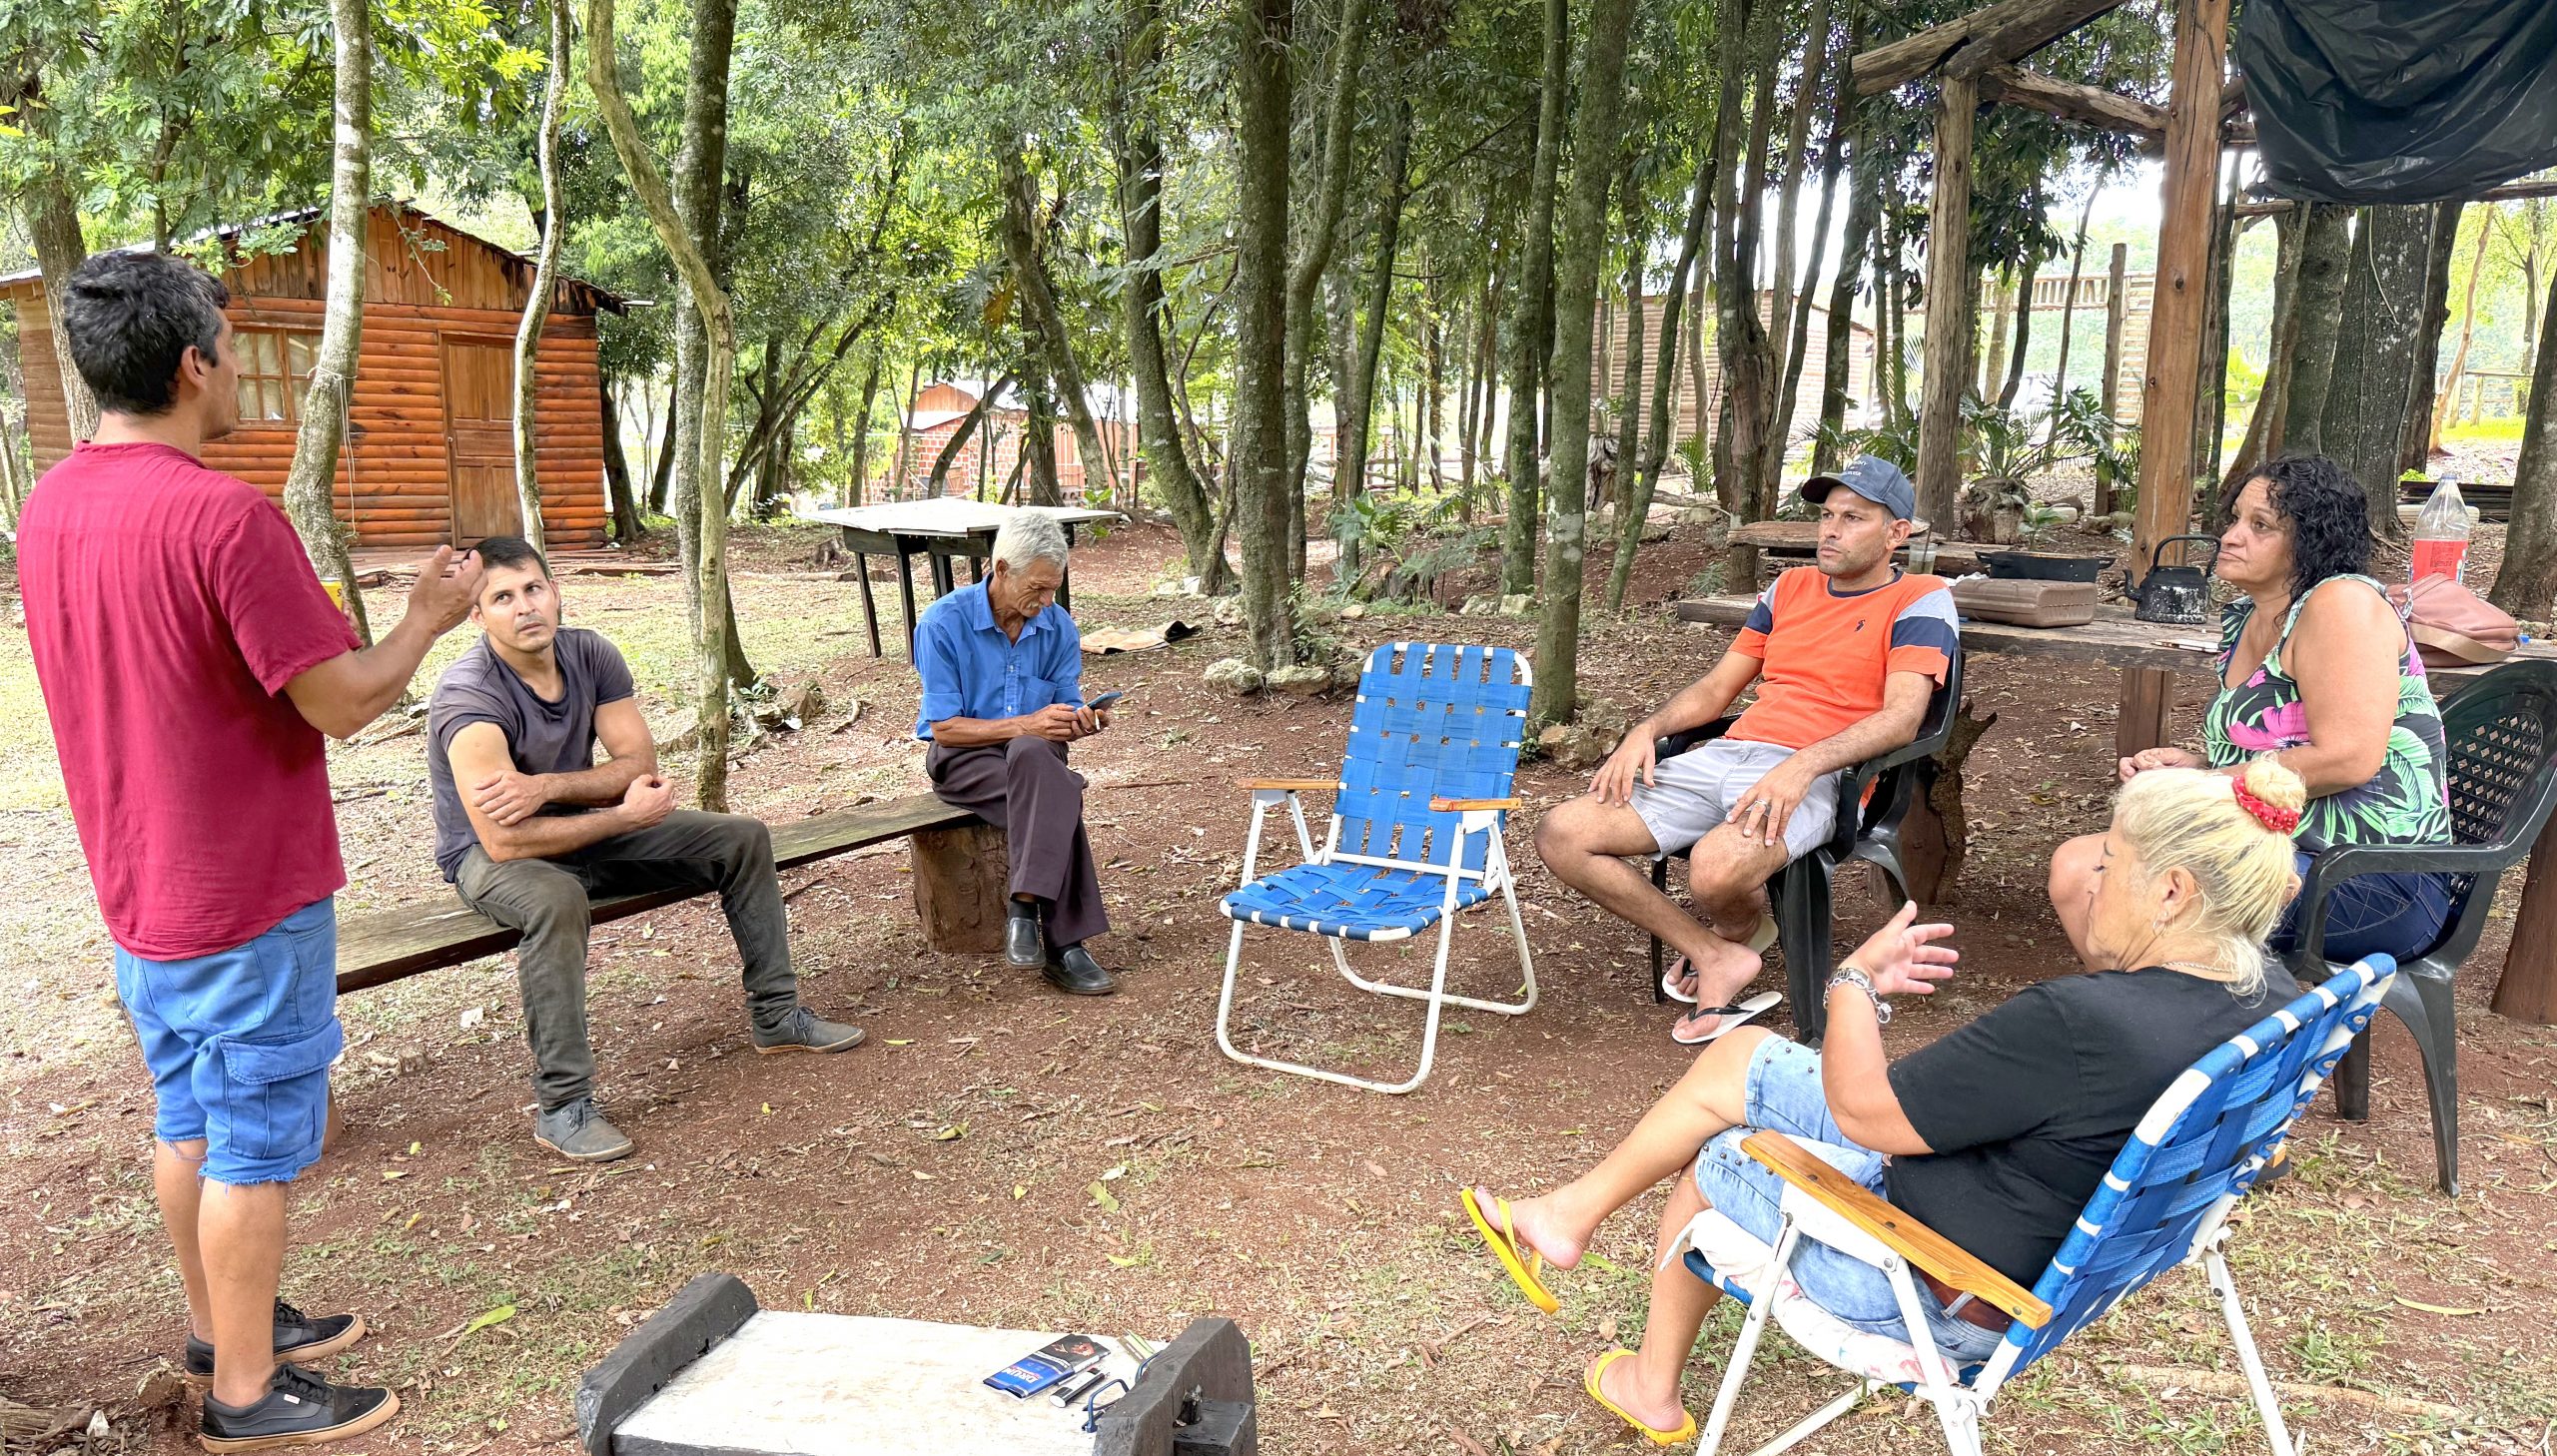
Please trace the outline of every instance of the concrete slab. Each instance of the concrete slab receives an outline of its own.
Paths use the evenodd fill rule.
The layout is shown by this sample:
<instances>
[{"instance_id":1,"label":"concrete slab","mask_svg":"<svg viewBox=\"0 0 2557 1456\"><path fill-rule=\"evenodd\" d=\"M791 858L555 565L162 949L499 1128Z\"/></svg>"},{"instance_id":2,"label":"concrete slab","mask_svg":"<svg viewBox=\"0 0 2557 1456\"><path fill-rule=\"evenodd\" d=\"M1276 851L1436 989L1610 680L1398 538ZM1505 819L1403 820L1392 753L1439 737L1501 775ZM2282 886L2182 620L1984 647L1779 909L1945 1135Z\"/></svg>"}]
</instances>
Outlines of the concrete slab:
<instances>
[{"instance_id":1,"label":"concrete slab","mask_svg":"<svg viewBox=\"0 0 2557 1456\"><path fill-rule=\"evenodd\" d=\"M914 1320L763 1310L692 1365L621 1423L611 1438L615 1456L956 1456L999 1451L1011 1456L1090 1456L1095 1438L1081 1430L1082 1408L1058 1409L1042 1394L1019 1400L983 1385L984 1378L1064 1333L986 1329ZM1110 1376L1133 1380L1138 1362L1105 1336Z\"/></svg>"}]
</instances>

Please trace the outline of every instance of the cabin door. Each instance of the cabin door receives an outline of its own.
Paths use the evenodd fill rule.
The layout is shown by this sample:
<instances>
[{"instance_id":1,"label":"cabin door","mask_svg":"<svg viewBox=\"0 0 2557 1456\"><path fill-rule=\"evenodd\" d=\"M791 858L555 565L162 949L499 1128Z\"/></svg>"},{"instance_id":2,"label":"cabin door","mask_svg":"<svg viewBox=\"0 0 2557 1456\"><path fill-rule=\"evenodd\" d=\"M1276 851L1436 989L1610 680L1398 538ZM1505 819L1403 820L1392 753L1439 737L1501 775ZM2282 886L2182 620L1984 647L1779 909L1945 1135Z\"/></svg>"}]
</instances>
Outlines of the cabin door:
<instances>
[{"instance_id":1,"label":"cabin door","mask_svg":"<svg viewBox=\"0 0 2557 1456\"><path fill-rule=\"evenodd\" d=\"M490 535L519 535L523 528L513 471L512 407L514 394L512 342L446 338L442 341L442 369L450 491L450 520L453 545L463 549Z\"/></svg>"}]
</instances>

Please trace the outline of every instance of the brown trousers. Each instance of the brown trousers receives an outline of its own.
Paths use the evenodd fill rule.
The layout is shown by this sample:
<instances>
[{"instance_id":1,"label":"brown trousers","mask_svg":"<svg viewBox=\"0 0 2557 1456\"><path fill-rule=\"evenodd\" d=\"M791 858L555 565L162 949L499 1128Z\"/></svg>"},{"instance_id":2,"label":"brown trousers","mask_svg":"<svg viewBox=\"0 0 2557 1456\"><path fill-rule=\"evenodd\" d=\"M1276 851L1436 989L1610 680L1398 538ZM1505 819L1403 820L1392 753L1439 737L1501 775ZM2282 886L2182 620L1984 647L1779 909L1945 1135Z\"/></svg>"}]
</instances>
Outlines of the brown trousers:
<instances>
[{"instance_id":1,"label":"brown trousers","mask_svg":"<svg viewBox=\"0 0 2557 1456\"><path fill-rule=\"evenodd\" d=\"M972 811L1007 834L1011 894L1035 896L1048 904L1044 922L1049 946L1059 948L1078 944L1109 930L1093 855L1082 820L1085 779L1068 767L1066 745L1028 735L1003 744L953 749L936 743L928 750L926 769L939 799Z\"/></svg>"}]
</instances>

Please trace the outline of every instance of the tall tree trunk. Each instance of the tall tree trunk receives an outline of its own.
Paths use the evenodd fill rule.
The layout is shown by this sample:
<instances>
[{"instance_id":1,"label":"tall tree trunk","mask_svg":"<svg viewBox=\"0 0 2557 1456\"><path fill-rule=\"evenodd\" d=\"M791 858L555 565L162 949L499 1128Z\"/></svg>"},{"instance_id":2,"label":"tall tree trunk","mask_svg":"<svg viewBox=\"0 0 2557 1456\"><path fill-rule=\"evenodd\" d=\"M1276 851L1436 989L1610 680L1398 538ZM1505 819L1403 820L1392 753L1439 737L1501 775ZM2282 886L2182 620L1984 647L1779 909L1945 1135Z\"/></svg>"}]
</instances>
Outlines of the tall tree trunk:
<instances>
[{"instance_id":1,"label":"tall tree trunk","mask_svg":"<svg viewBox=\"0 0 2557 1456\"><path fill-rule=\"evenodd\" d=\"M2464 293L2460 334L2431 417L2426 443L2426 456L2443 451L2443 431L2457 402L2476 322L2476 298L2483 271L2486 250L2492 231L2492 216L2481 220L2468 283Z\"/></svg>"},{"instance_id":2,"label":"tall tree trunk","mask_svg":"<svg viewBox=\"0 0 2557 1456\"><path fill-rule=\"evenodd\" d=\"M1418 408L1419 424L1415 436L1424 453L1425 474L1433 490L1444 488L1444 478L1440 458L1445 389L1445 353L1446 331L1438 290L1440 276L1434 256L1424 277L1422 357L1423 367Z\"/></svg>"},{"instance_id":3,"label":"tall tree trunk","mask_svg":"<svg viewBox=\"0 0 2557 1456\"><path fill-rule=\"evenodd\" d=\"M1721 81L1714 152L1718 158L1715 205L1716 263L1716 343L1720 365L1719 427L1712 455L1717 501L1735 523L1756 520L1767 423L1766 335L1757 310L1754 247L1765 178L1764 152L1773 92L1772 74L1759 78L1744 145L1740 107L1744 80L1763 64L1772 73L1775 0L1757 0L1755 16L1749 6L1733 0L1720 17ZM1755 548L1735 546L1729 552L1726 581L1743 590L1752 588L1759 562Z\"/></svg>"},{"instance_id":4,"label":"tall tree trunk","mask_svg":"<svg viewBox=\"0 0 2557 1456\"><path fill-rule=\"evenodd\" d=\"M2557 613L2557 337L2536 339L2536 358L2521 448L2515 466L2511 521L2506 538L2503 560L2491 593L2492 602L2517 618L2544 623ZM2557 279L2553 277L2546 305L2539 314L2543 330L2557 333Z\"/></svg>"},{"instance_id":5,"label":"tall tree trunk","mask_svg":"<svg viewBox=\"0 0 2557 1456\"><path fill-rule=\"evenodd\" d=\"M1040 219L1042 208L1038 183L1025 162L1022 139L1016 135L1001 150L997 166L1004 195L1004 233L1026 339L1054 386L1050 402L1063 395L1064 414L1074 432L1088 492L1094 473L1107 471L1109 456L1091 409L1085 377L1048 277Z\"/></svg>"},{"instance_id":6,"label":"tall tree trunk","mask_svg":"<svg viewBox=\"0 0 2557 1456\"><path fill-rule=\"evenodd\" d=\"M2090 190L2082 215L2072 254L2072 264L2060 325L2060 339L2046 442L2056 441L2060 425L2061 406L2066 397L2068 372L2073 341L2075 312L2082 278L2093 208L2102 190L2102 177Z\"/></svg>"},{"instance_id":7,"label":"tall tree trunk","mask_svg":"<svg viewBox=\"0 0 2557 1456\"><path fill-rule=\"evenodd\" d=\"M647 501L647 510L660 515L668 514L670 508L669 495L672 465L677 447L677 424L674 391L670 386L668 398L668 411L656 449Z\"/></svg>"},{"instance_id":8,"label":"tall tree trunk","mask_svg":"<svg viewBox=\"0 0 2557 1456\"><path fill-rule=\"evenodd\" d=\"M1785 350L1794 338L1796 261L1800 245L1797 228L1804 170L1810 159L1811 123L1819 104L1832 36L1833 0L1812 0L1812 15L1801 79L1788 124L1771 261L1772 273L1766 329L1771 348L1770 372L1772 379L1799 378L1799 364L1790 365ZM1767 401L1766 461L1761 474L1771 485L1780 478L1793 409L1788 387L1775 387ZM1823 166L1827 181L1812 245L1813 257L1799 272L1807 279L1816 275L1827 238L1827 212L1836 177L1835 167ZM1833 104L1829 148L1833 155L1839 143L1836 108Z\"/></svg>"},{"instance_id":9,"label":"tall tree trunk","mask_svg":"<svg viewBox=\"0 0 2557 1456\"><path fill-rule=\"evenodd\" d=\"M1885 398L1888 416L1896 425L1911 419L1908 380L1908 270L1905 263L1906 237L1896 209L1886 209L1883 221L1889 240L1882 259L1883 272L1879 277L1886 283L1891 345L1885 356Z\"/></svg>"},{"instance_id":10,"label":"tall tree trunk","mask_svg":"<svg viewBox=\"0 0 2557 1456\"><path fill-rule=\"evenodd\" d=\"M1205 595L1224 595L1235 587L1234 575L1217 543L1215 509L1184 443L1174 405L1162 325L1167 300L1162 279L1162 190L1166 159L1149 104L1128 94L1134 78L1151 74L1162 62L1164 16L1161 0L1138 0L1130 12L1128 78L1110 89L1110 134L1116 154L1119 204L1130 277L1122 294L1124 327L1137 406L1140 442L1157 492L1182 534L1190 568Z\"/></svg>"},{"instance_id":11,"label":"tall tree trunk","mask_svg":"<svg viewBox=\"0 0 2557 1456\"><path fill-rule=\"evenodd\" d=\"M882 375L885 350L883 346L873 351L865 374L855 436L852 445L851 473L846 485L844 504L858 507L865 502L874 405Z\"/></svg>"},{"instance_id":12,"label":"tall tree trunk","mask_svg":"<svg viewBox=\"0 0 2557 1456\"><path fill-rule=\"evenodd\" d=\"M944 443L931 466L925 498L938 498L947 492L947 476L955 461L965 450L968 442L984 423L989 414L997 410L1002 392L1012 384L1014 376L1007 372L987 387ZM981 468L992 451L992 431L988 428L989 444L980 448L978 455Z\"/></svg>"},{"instance_id":13,"label":"tall tree trunk","mask_svg":"<svg viewBox=\"0 0 2557 1456\"><path fill-rule=\"evenodd\" d=\"M302 407L294 455L283 490L283 504L322 580L340 583L342 601L364 643L374 640L349 556L348 533L334 512L334 483L360 357L371 196L370 171L372 56L370 0L331 0L335 55L334 140L327 291L322 335Z\"/></svg>"},{"instance_id":14,"label":"tall tree trunk","mask_svg":"<svg viewBox=\"0 0 2557 1456\"><path fill-rule=\"evenodd\" d=\"M537 167L541 190L540 234L533 275L515 339L512 425L515 482L525 539L539 552L548 550L536 456L539 347L551 306L565 224L557 148L561 112L570 80L573 24L568 0L548 0L549 55L536 138Z\"/></svg>"},{"instance_id":15,"label":"tall tree trunk","mask_svg":"<svg viewBox=\"0 0 2557 1456\"><path fill-rule=\"evenodd\" d=\"M2041 259L2038 251L2028 251L2022 260L2015 292L2014 332L2005 374L1998 395L2000 409L2012 409L2021 386L2030 347L2034 311L2033 298L2038 281Z\"/></svg>"},{"instance_id":16,"label":"tall tree trunk","mask_svg":"<svg viewBox=\"0 0 2557 1456\"><path fill-rule=\"evenodd\" d=\"M1844 132L1849 100L1846 87L1839 85L1822 162L1819 202L1816 208L1810 257L1800 276L1800 286L1791 311L1790 339L1784 341L1784 364L1773 403L1775 412L1771 435L1770 479L1780 481L1782 464L1792 437L1801 378L1806 365L1809 324L1815 287L1826 258L1837 187L1843 162Z\"/></svg>"},{"instance_id":17,"label":"tall tree trunk","mask_svg":"<svg viewBox=\"0 0 2557 1456\"><path fill-rule=\"evenodd\" d=\"M1726 371L1726 395L1734 410L1747 410L1749 434L1733 436L1731 454L1738 467L1732 473L1744 521L1770 518L1775 510L1775 466L1781 464L1781 443L1770 443L1776 416L1775 384L1781 365L1778 340L1759 309L1760 248L1765 241L1766 205L1773 159L1770 149L1783 44L1779 31L1789 13L1784 5L1763 0L1751 12L1747 55L1755 77L1745 152L1747 164L1737 212L1736 263L1742 286L1732 291L1747 326L1734 336L1747 353L1746 366ZM1731 576L1755 580L1759 557L1755 547L1737 547L1729 552ZM1768 315L1774 311L1781 288L1767 290ZM1784 257L1789 259L1794 240L1786 239Z\"/></svg>"},{"instance_id":18,"label":"tall tree trunk","mask_svg":"<svg viewBox=\"0 0 2557 1456\"><path fill-rule=\"evenodd\" d=\"M2281 433L2284 451L2308 454L2325 453L2323 423L2336 362L2343 294L2349 271L2354 209L2346 204L2309 204L2303 224L2292 368Z\"/></svg>"},{"instance_id":19,"label":"tall tree trunk","mask_svg":"<svg viewBox=\"0 0 2557 1456\"><path fill-rule=\"evenodd\" d=\"M1535 587L1540 490L1539 393L1554 274L1553 239L1556 189L1564 126L1563 104L1569 85L1569 0L1545 0L1545 27L1538 112L1519 267L1512 289L1511 350L1508 371L1509 414L1505 453L1508 505L1501 550L1501 591L1508 594L1530 593Z\"/></svg>"},{"instance_id":20,"label":"tall tree trunk","mask_svg":"<svg viewBox=\"0 0 2557 1456\"><path fill-rule=\"evenodd\" d=\"M1822 394L1812 465L1814 474L1835 470L1840 465L1853 359L1852 315L1859 289L1873 255L1871 244L1881 209L1881 177L1871 144L1861 145L1850 179L1850 205L1844 228L1841 257L1829 298ZM1880 390L1882 362L1878 356L1868 390ZM1876 289L1877 323L1882 323L1884 298Z\"/></svg>"},{"instance_id":21,"label":"tall tree trunk","mask_svg":"<svg viewBox=\"0 0 2557 1456\"><path fill-rule=\"evenodd\" d=\"M696 426L698 456L691 464L695 482L697 573L694 593L703 604L697 634L697 794L703 810L724 813L729 735L728 692L732 619L728 605L723 455L727 398L735 357L735 335L727 297L645 143L618 83L613 0L587 0L588 79L623 170L676 270L707 344ZM696 9L695 81L701 80L700 32L717 29L718 136L724 140L726 52L733 37L734 12L729 0L704 0ZM686 191L716 193L718 148L686 147L685 156L696 168L711 167L710 177L684 176ZM685 130L693 129L689 106Z\"/></svg>"},{"instance_id":22,"label":"tall tree trunk","mask_svg":"<svg viewBox=\"0 0 2557 1456\"><path fill-rule=\"evenodd\" d=\"M2283 453L2282 438L2300 326L2300 266L2307 228L2298 208L2276 218L2279 237L2272 309L2273 322L2264 378L2246 433L2220 481L2222 498L2241 485L2260 464Z\"/></svg>"},{"instance_id":23,"label":"tall tree trunk","mask_svg":"<svg viewBox=\"0 0 2557 1456\"><path fill-rule=\"evenodd\" d=\"M1233 513L1240 526L1248 658L1265 671L1296 663L1291 599L1288 487L1292 478L1285 407L1288 241L1291 0L1233 0L1239 162L1235 230L1238 264L1232 291L1236 312L1236 400L1232 433Z\"/></svg>"},{"instance_id":24,"label":"tall tree trunk","mask_svg":"<svg viewBox=\"0 0 2557 1456\"><path fill-rule=\"evenodd\" d=\"M65 321L64 305L69 278L88 256L76 203L63 177L49 160L20 196L19 210L35 250L46 300L53 354L59 368L70 436L75 442L93 438L100 422L95 396L73 363ZM35 134L39 125L36 116L27 116L27 130ZM49 116L41 125L50 127Z\"/></svg>"},{"instance_id":25,"label":"tall tree trunk","mask_svg":"<svg viewBox=\"0 0 2557 1456\"><path fill-rule=\"evenodd\" d=\"M1027 408L1024 440L1029 464L1025 504L1053 507L1063 505L1062 490L1055 440L1057 420L1051 381L1041 375L1035 364L1026 368L1023 379Z\"/></svg>"},{"instance_id":26,"label":"tall tree trunk","mask_svg":"<svg viewBox=\"0 0 2557 1456\"><path fill-rule=\"evenodd\" d=\"M898 402L899 415L898 440L891 483L891 498L903 500L910 486L910 475L913 465L913 423L914 401L919 391L924 364L918 360L911 364L909 386Z\"/></svg>"},{"instance_id":27,"label":"tall tree trunk","mask_svg":"<svg viewBox=\"0 0 2557 1456\"><path fill-rule=\"evenodd\" d=\"M1619 469L1631 471L1632 489L1617 525L1616 547L1606 587L1606 610L1621 613L1635 553L1667 454L1674 417L1680 334L1695 264L1702 249L1712 204L1715 163L1708 148L1691 182L1689 208L1680 237L1680 247L1663 303L1659 359L1655 365L1645 436L1638 460L1619 459Z\"/></svg>"},{"instance_id":28,"label":"tall tree trunk","mask_svg":"<svg viewBox=\"0 0 2557 1456\"><path fill-rule=\"evenodd\" d=\"M624 544L637 540L644 531L622 435L622 425L617 391L608 381L600 392L600 423L603 435L604 470L611 515L611 534L615 541Z\"/></svg>"},{"instance_id":29,"label":"tall tree trunk","mask_svg":"<svg viewBox=\"0 0 2557 1456\"><path fill-rule=\"evenodd\" d=\"M1381 195L1378 201L1376 256L1368 284L1365 315L1357 320L1357 332L1347 373L1348 387L1341 402L1342 439L1340 460L1336 462L1333 495L1335 509L1356 498L1364 489L1364 465L1369 453L1375 385L1392 294L1402 215L1405 207L1413 108L1406 97L1395 102L1378 174ZM1354 582L1360 569L1358 542L1342 533L1333 573L1336 583ZM1335 533L1342 523L1335 517Z\"/></svg>"},{"instance_id":30,"label":"tall tree trunk","mask_svg":"<svg viewBox=\"0 0 2557 1456\"><path fill-rule=\"evenodd\" d=\"M2235 254L2240 228L2233 212L2238 178L2231 167L2213 206L2206 300L2202 323L2203 339L2194 405L2193 460L2197 478L2216 479L2222 463L2230 319Z\"/></svg>"},{"instance_id":31,"label":"tall tree trunk","mask_svg":"<svg viewBox=\"0 0 2557 1456\"><path fill-rule=\"evenodd\" d=\"M2015 299L2012 269L2000 269L1996 275L1997 281L1991 285L1994 311L1989 326L1986 358L1983 362L1978 393L1985 401L2001 391L2008 372L2009 348L2014 323ZM1933 311L1931 303L1930 314L1932 327Z\"/></svg>"},{"instance_id":32,"label":"tall tree trunk","mask_svg":"<svg viewBox=\"0 0 2557 1456\"><path fill-rule=\"evenodd\" d=\"M2395 516L2400 449L2420 333L2428 310L2425 288L2433 223L2432 208L2422 205L2368 208L2355 244L2322 432L2324 450L2351 469L2369 499L2372 532L2386 540L2402 540L2405 532Z\"/></svg>"},{"instance_id":33,"label":"tall tree trunk","mask_svg":"<svg viewBox=\"0 0 2557 1456\"><path fill-rule=\"evenodd\" d=\"M1642 197L1636 170L1629 164L1623 172L1621 201L1627 244L1627 261L1624 278L1626 324L1622 383L1618 407L1612 486L1615 519L1619 524L1628 518L1635 489L1636 453L1641 437L1643 375L1646 356L1647 313L1644 276L1651 242L1647 201Z\"/></svg>"},{"instance_id":34,"label":"tall tree trunk","mask_svg":"<svg viewBox=\"0 0 2557 1456\"><path fill-rule=\"evenodd\" d=\"M2406 408L2407 414L2400 441L2399 472L2428 473L2440 344L2449 316L2448 297L2458 230L2464 203L2453 200L2433 204L2433 222L2424 292L2426 306L2416 342Z\"/></svg>"},{"instance_id":35,"label":"tall tree trunk","mask_svg":"<svg viewBox=\"0 0 2557 1456\"><path fill-rule=\"evenodd\" d=\"M1311 445L1309 367L1315 349L1315 291L1329 269L1353 172L1351 147L1357 115L1358 78L1369 24L1370 0L1343 0L1329 57L1329 74L1322 100L1320 150L1312 160L1319 169L1310 186L1312 209L1301 248L1287 268L1285 287L1286 368L1284 387L1291 480L1290 510L1295 538L1291 546L1291 572L1301 578L1304 530L1303 495ZM1344 477L1336 457L1332 494L1333 505L1342 505L1354 491L1356 476Z\"/></svg>"},{"instance_id":36,"label":"tall tree trunk","mask_svg":"<svg viewBox=\"0 0 2557 1456\"><path fill-rule=\"evenodd\" d=\"M1951 536L1961 482L1962 397L1971 378L1971 326L1974 271L1969 261L1974 119L1977 83L1950 76L1944 80L1934 131L1935 176L1929 235L1924 373L1919 418L1919 465L1917 482L1920 513L1941 535Z\"/></svg>"},{"instance_id":37,"label":"tall tree trunk","mask_svg":"<svg viewBox=\"0 0 2557 1456\"><path fill-rule=\"evenodd\" d=\"M1577 669L1587 502L1586 474L1590 429L1592 324L1601 265L1607 252L1609 169L1597 163L1618 154L1627 39L1635 0L1592 0L1572 136L1573 153L1583 161L1574 170L1556 269L1554 343L1549 369L1556 432L1550 454L1552 473L1547 506L1544 604L1538 620L1536 674L1530 701L1530 721L1569 722L1576 715Z\"/></svg>"}]
</instances>

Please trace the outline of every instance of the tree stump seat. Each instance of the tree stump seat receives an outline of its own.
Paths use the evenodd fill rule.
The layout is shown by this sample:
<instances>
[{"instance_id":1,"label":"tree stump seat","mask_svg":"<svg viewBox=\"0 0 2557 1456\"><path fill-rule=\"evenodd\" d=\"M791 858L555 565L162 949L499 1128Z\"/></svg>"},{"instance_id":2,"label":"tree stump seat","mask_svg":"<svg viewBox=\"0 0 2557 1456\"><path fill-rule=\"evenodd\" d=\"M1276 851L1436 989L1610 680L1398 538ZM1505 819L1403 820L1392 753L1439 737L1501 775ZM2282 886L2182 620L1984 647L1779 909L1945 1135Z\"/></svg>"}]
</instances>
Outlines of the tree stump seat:
<instances>
[{"instance_id":1,"label":"tree stump seat","mask_svg":"<svg viewBox=\"0 0 2557 1456\"><path fill-rule=\"evenodd\" d=\"M1001 948L1007 868L1002 835L974 815L925 793L806 817L771 827L776 866L786 869L900 838L914 841L915 901L931 948L941 953L983 953ZM396 907L349 918L340 926L337 981L342 995L502 952L517 943L519 934L448 898L437 908ZM673 890L595 900L590 919L599 925L691 898L687 892Z\"/></svg>"}]
</instances>

